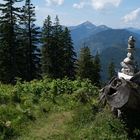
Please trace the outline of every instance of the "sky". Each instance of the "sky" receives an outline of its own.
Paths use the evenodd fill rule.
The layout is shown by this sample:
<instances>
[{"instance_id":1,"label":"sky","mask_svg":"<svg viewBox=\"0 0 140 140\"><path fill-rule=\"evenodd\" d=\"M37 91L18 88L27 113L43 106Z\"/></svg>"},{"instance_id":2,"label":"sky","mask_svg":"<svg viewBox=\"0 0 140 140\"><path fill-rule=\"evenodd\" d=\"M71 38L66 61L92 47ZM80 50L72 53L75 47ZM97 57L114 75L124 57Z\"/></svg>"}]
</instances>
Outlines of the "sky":
<instances>
[{"instance_id":1,"label":"sky","mask_svg":"<svg viewBox=\"0 0 140 140\"><path fill-rule=\"evenodd\" d=\"M113 28L120 28L131 27L140 28L140 0L32 0L32 2L36 8L37 24L37 25L42 26L44 20L49 14L52 18L52 22L57 14L58 16L61 24L67 26L72 26L77 25L86 21L89 21L96 25L106 25ZM0 2L2 1L4 0L0 0Z\"/></svg>"}]
</instances>

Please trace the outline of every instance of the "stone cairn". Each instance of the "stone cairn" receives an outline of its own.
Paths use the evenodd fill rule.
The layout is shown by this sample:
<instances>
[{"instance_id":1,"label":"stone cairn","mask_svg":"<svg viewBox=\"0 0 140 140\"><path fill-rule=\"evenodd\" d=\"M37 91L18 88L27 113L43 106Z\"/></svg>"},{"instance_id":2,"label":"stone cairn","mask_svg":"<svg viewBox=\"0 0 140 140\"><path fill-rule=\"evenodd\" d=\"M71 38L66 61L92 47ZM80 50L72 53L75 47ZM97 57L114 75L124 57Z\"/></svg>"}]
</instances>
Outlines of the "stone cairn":
<instances>
[{"instance_id":1,"label":"stone cairn","mask_svg":"<svg viewBox=\"0 0 140 140\"><path fill-rule=\"evenodd\" d=\"M133 36L130 36L128 40L128 46L127 51L128 49L127 57L121 62L121 66L122 66L121 72L118 73L118 77L121 78L125 78L123 79L129 80L134 76L135 70L135 63L134 58L135 44L135 40Z\"/></svg>"}]
</instances>

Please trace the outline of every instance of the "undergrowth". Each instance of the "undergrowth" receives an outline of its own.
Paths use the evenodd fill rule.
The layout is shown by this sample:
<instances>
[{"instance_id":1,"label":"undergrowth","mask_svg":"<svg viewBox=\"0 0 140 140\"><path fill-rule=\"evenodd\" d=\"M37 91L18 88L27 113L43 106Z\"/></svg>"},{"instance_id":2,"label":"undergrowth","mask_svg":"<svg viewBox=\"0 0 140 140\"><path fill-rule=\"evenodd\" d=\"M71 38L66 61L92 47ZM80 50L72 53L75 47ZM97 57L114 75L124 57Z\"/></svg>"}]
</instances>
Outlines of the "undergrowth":
<instances>
[{"instance_id":1,"label":"undergrowth","mask_svg":"<svg viewBox=\"0 0 140 140\"><path fill-rule=\"evenodd\" d=\"M127 140L128 136L125 124L121 121L113 116L108 109L104 109L101 111L99 111L98 99L99 89L93 85L91 83L89 80L79 80L72 81L66 78L62 80L58 79L56 80L45 78L39 81L35 80L30 82L19 82L19 80L15 86L10 85L6 85L0 84L0 140L33 140L37 136L37 140L41 139L66 140L64 139L77 140ZM49 129L53 131L50 135Z\"/></svg>"}]
</instances>

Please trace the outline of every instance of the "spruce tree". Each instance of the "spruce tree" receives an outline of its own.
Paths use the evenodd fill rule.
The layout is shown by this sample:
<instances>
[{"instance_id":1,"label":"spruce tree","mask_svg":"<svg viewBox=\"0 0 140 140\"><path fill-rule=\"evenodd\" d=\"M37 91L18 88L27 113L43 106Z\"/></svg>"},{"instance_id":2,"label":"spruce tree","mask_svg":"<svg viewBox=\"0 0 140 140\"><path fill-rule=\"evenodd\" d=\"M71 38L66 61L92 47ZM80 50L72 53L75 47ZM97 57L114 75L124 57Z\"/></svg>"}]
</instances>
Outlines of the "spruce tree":
<instances>
[{"instance_id":1,"label":"spruce tree","mask_svg":"<svg viewBox=\"0 0 140 140\"><path fill-rule=\"evenodd\" d=\"M77 69L77 76L78 76L82 79L88 78L89 79L92 81L93 84L95 79L94 78L95 74L94 76L94 61L93 56L92 56L89 48L84 46L82 49L81 47L80 56L78 60L77 65L78 66Z\"/></svg>"},{"instance_id":2,"label":"spruce tree","mask_svg":"<svg viewBox=\"0 0 140 140\"><path fill-rule=\"evenodd\" d=\"M53 48L54 50L53 45L53 40L52 29L53 31L51 17L49 16L48 15L47 19L45 19L42 32L42 59L41 57L42 72L43 76L46 75L50 77L54 77L53 72L53 66L52 62L53 64L54 54L53 56L54 51Z\"/></svg>"},{"instance_id":3,"label":"spruce tree","mask_svg":"<svg viewBox=\"0 0 140 140\"><path fill-rule=\"evenodd\" d=\"M39 42L40 34L39 28L35 25L36 18L35 17L35 8L31 2L31 0L26 0L25 2L25 6L23 6L22 10L21 21L20 19L21 32L20 30L21 35L19 38L21 44L20 45L19 50L17 53L17 55L19 58L17 63L20 77L25 80L30 81L35 78L38 78L39 76L40 58L40 51L38 47ZM22 55L21 53L22 50Z\"/></svg>"},{"instance_id":4,"label":"spruce tree","mask_svg":"<svg viewBox=\"0 0 140 140\"><path fill-rule=\"evenodd\" d=\"M19 2L23 0L2 0L5 2L2 4L0 4L0 10L1 14L0 19L0 81L7 83L14 83L15 79L16 75L17 77L16 59L17 40L17 29L18 31L17 21L19 16L20 8L16 8L15 5L16 2Z\"/></svg>"},{"instance_id":5,"label":"spruce tree","mask_svg":"<svg viewBox=\"0 0 140 140\"><path fill-rule=\"evenodd\" d=\"M60 25L58 16L56 16L55 21L53 27L53 44L52 42L53 48L53 56L52 60L53 70L53 77L56 78L62 78L64 77L63 72L63 68L64 60L63 58L64 52L63 37L63 33L62 26Z\"/></svg>"},{"instance_id":6,"label":"spruce tree","mask_svg":"<svg viewBox=\"0 0 140 140\"><path fill-rule=\"evenodd\" d=\"M63 57L64 55L63 61L64 59L63 64L63 72L64 74L62 75L69 77L67 78L73 79L75 76L75 69L76 53L75 54L74 49L72 41L70 32L67 27L64 29L63 36L63 40L64 46L63 51L64 49L64 53Z\"/></svg>"},{"instance_id":7,"label":"spruce tree","mask_svg":"<svg viewBox=\"0 0 140 140\"><path fill-rule=\"evenodd\" d=\"M100 77L101 79L100 74L101 70L100 57L98 53L99 52L97 52L94 58L94 81L95 85L100 86Z\"/></svg>"},{"instance_id":8,"label":"spruce tree","mask_svg":"<svg viewBox=\"0 0 140 140\"><path fill-rule=\"evenodd\" d=\"M75 75L75 66L74 68L75 62L75 58L76 54L75 54L72 42L70 33L68 29L69 28L62 29L62 27L59 22L58 16L56 16L54 24L53 25L50 16L48 16L44 23L43 27L42 36L42 45L43 43L42 50L42 60L41 58L42 66L42 74L45 75L46 75L52 78L63 78L66 76L73 79Z\"/></svg>"},{"instance_id":9,"label":"spruce tree","mask_svg":"<svg viewBox=\"0 0 140 140\"><path fill-rule=\"evenodd\" d=\"M116 72L115 71L115 66L113 61L112 60L109 64L108 69L108 75L109 81L114 75L115 77Z\"/></svg>"},{"instance_id":10,"label":"spruce tree","mask_svg":"<svg viewBox=\"0 0 140 140\"><path fill-rule=\"evenodd\" d=\"M43 30L42 39L43 43L42 50L42 69L43 75L46 75L52 78L61 78L65 77L63 75L64 57L64 48L63 37L63 33L62 26L60 25L58 16L56 16L55 21L53 25L52 24L50 17L51 16L48 16L44 23Z\"/></svg>"}]
</instances>

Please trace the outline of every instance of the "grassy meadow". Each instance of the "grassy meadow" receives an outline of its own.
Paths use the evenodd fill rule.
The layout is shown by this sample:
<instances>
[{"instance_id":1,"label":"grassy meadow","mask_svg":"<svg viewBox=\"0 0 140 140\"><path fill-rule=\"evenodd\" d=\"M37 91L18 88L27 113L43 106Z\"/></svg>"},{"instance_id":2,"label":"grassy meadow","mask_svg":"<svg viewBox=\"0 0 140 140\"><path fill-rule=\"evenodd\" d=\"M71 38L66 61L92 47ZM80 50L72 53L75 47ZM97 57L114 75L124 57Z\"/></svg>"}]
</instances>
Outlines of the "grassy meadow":
<instances>
[{"instance_id":1,"label":"grassy meadow","mask_svg":"<svg viewBox=\"0 0 140 140\"><path fill-rule=\"evenodd\" d=\"M113 116L108 106L104 108L100 108L98 101L99 89L93 85L91 83L89 80L80 80L80 79L73 81L69 80L66 78L62 80L58 79L54 80L47 78L42 79L44 80L36 80L29 82L20 82L19 80L15 86L11 85L6 85L0 84L0 140L128 140L128 135L124 123L118 119Z\"/></svg>"}]
</instances>

